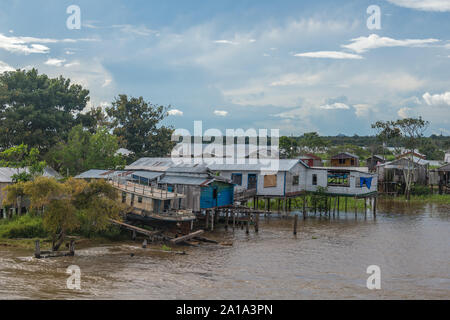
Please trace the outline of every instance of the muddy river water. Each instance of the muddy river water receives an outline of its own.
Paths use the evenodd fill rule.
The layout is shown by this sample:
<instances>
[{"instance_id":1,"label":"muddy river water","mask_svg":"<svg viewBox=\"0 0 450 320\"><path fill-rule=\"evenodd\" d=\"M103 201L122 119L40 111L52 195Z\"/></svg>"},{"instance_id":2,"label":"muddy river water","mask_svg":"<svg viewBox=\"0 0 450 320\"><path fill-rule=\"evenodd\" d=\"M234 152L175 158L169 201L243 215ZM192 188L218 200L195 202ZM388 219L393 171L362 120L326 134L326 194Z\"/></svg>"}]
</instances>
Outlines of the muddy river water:
<instances>
[{"instance_id":1,"label":"muddy river water","mask_svg":"<svg viewBox=\"0 0 450 320\"><path fill-rule=\"evenodd\" d=\"M226 231L222 228L206 237L232 242L232 246L205 244L195 247L183 247L187 254L179 255L142 249L139 242L116 243L77 250L75 257L68 257L37 260L32 257L33 251L0 246L0 299L336 299L450 299L450 206L426 204L414 205L400 205L382 201L375 221L370 213L366 219L361 212L355 221L354 213L340 213L339 217L332 219L311 215L306 221L299 219L298 236L293 236L292 230L293 220L273 218L260 220L260 232L256 235L252 229L248 236L244 230ZM366 288L367 268L372 264L381 268L381 290L370 290ZM81 271L81 290L71 290L67 288L67 266L78 265Z\"/></svg>"}]
</instances>

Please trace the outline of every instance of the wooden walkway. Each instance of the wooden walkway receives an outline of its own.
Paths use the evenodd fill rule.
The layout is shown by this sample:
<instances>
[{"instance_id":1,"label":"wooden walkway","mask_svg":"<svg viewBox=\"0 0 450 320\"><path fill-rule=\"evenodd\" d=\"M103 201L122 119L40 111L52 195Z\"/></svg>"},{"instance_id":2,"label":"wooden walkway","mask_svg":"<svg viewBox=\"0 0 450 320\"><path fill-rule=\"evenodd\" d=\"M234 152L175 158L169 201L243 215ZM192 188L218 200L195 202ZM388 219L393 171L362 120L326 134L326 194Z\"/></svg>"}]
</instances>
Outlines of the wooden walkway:
<instances>
[{"instance_id":1,"label":"wooden walkway","mask_svg":"<svg viewBox=\"0 0 450 320\"><path fill-rule=\"evenodd\" d=\"M149 186L145 186L140 184L130 182L122 183L110 180L109 183L113 185L113 187L121 191L128 193L134 194L138 196L154 199L161 200L168 200L185 198L185 195L167 191Z\"/></svg>"}]
</instances>

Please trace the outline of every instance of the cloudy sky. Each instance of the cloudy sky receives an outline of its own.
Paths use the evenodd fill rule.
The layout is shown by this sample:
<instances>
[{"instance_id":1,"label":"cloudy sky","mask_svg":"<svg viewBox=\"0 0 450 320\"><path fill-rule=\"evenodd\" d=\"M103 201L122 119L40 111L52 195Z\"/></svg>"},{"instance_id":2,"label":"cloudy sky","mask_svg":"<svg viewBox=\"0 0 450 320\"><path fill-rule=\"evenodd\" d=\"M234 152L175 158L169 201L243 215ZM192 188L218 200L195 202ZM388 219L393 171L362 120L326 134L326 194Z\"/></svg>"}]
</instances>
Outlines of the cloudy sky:
<instances>
[{"instance_id":1,"label":"cloudy sky","mask_svg":"<svg viewBox=\"0 0 450 320\"><path fill-rule=\"evenodd\" d=\"M324 135L348 134L372 134L370 124L377 120L385 120L420 115L431 122L429 133L450 135L450 0L360 0L356 1L246 0L133 1L117 0L79 1L43 0L37 1L13 0L0 3L0 72L16 69L36 67L40 72L54 76L63 75L90 88L92 106L106 106L120 93L142 97L156 104L173 105L167 122L176 127L192 130L194 120L203 120L205 128L259 128L280 129L282 134L300 134L314 130ZM69 29L66 22L70 15L66 12L69 5L78 5L81 11L81 29ZM369 29L367 8L376 4L381 10L381 29Z\"/></svg>"}]
</instances>

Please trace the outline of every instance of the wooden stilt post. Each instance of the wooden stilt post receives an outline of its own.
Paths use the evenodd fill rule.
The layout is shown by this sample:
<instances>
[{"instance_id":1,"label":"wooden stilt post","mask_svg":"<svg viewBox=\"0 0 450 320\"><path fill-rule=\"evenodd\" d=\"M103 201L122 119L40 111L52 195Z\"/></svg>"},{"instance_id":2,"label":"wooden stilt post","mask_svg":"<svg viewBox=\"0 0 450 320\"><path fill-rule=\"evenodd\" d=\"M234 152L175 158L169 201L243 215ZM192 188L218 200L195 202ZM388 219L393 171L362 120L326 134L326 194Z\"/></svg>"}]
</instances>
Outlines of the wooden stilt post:
<instances>
[{"instance_id":1,"label":"wooden stilt post","mask_svg":"<svg viewBox=\"0 0 450 320\"><path fill-rule=\"evenodd\" d=\"M75 241L73 240L71 240L69 246L69 254L70 256L74 256L75 254Z\"/></svg>"},{"instance_id":2,"label":"wooden stilt post","mask_svg":"<svg viewBox=\"0 0 450 320\"><path fill-rule=\"evenodd\" d=\"M374 219L376 219L376 215L377 203L377 197L375 196L373 200L373 213Z\"/></svg>"},{"instance_id":3,"label":"wooden stilt post","mask_svg":"<svg viewBox=\"0 0 450 320\"><path fill-rule=\"evenodd\" d=\"M250 216L251 216L249 212L247 212L247 216L246 227L246 234L249 234L249 228L250 220Z\"/></svg>"},{"instance_id":4,"label":"wooden stilt post","mask_svg":"<svg viewBox=\"0 0 450 320\"><path fill-rule=\"evenodd\" d=\"M293 199L289 198L288 209L289 212L293 210L291 210L292 208L292 200Z\"/></svg>"},{"instance_id":5,"label":"wooden stilt post","mask_svg":"<svg viewBox=\"0 0 450 320\"><path fill-rule=\"evenodd\" d=\"M35 258L39 259L41 258L40 253L40 240L36 240L35 243Z\"/></svg>"},{"instance_id":6,"label":"wooden stilt post","mask_svg":"<svg viewBox=\"0 0 450 320\"><path fill-rule=\"evenodd\" d=\"M136 232L134 229L132 232L132 240L135 241L136 239Z\"/></svg>"},{"instance_id":7,"label":"wooden stilt post","mask_svg":"<svg viewBox=\"0 0 450 320\"><path fill-rule=\"evenodd\" d=\"M254 224L255 222L254 228L255 226L255 233L258 233L259 231L259 214L255 213L254 215L255 219Z\"/></svg>"},{"instance_id":8,"label":"wooden stilt post","mask_svg":"<svg viewBox=\"0 0 450 320\"><path fill-rule=\"evenodd\" d=\"M364 215L366 219L367 216L367 197L364 197Z\"/></svg>"},{"instance_id":9,"label":"wooden stilt post","mask_svg":"<svg viewBox=\"0 0 450 320\"><path fill-rule=\"evenodd\" d=\"M209 224L209 210L206 210L205 223L205 228L207 231Z\"/></svg>"},{"instance_id":10,"label":"wooden stilt post","mask_svg":"<svg viewBox=\"0 0 450 320\"><path fill-rule=\"evenodd\" d=\"M226 212L226 217L225 230L228 230L229 220L229 209L227 209Z\"/></svg>"},{"instance_id":11,"label":"wooden stilt post","mask_svg":"<svg viewBox=\"0 0 450 320\"><path fill-rule=\"evenodd\" d=\"M298 219L298 214L295 214L294 219L294 229L293 234L296 235L297 235L297 231Z\"/></svg>"},{"instance_id":12,"label":"wooden stilt post","mask_svg":"<svg viewBox=\"0 0 450 320\"><path fill-rule=\"evenodd\" d=\"M231 209L231 213L233 216L233 231L234 233L234 229L236 226L236 214L233 209L232 211Z\"/></svg>"},{"instance_id":13,"label":"wooden stilt post","mask_svg":"<svg viewBox=\"0 0 450 320\"><path fill-rule=\"evenodd\" d=\"M347 208L348 197L345 197L345 212L347 212L347 210L348 206Z\"/></svg>"},{"instance_id":14,"label":"wooden stilt post","mask_svg":"<svg viewBox=\"0 0 450 320\"><path fill-rule=\"evenodd\" d=\"M355 215L355 220L357 217L357 198L355 195L354 199L355 203L354 205Z\"/></svg>"},{"instance_id":15,"label":"wooden stilt post","mask_svg":"<svg viewBox=\"0 0 450 320\"><path fill-rule=\"evenodd\" d=\"M338 195L337 200L337 213L339 217L340 209L340 198Z\"/></svg>"},{"instance_id":16,"label":"wooden stilt post","mask_svg":"<svg viewBox=\"0 0 450 320\"><path fill-rule=\"evenodd\" d=\"M337 197L334 197L334 204L333 213L333 217L335 217L336 209L337 201Z\"/></svg>"},{"instance_id":17,"label":"wooden stilt post","mask_svg":"<svg viewBox=\"0 0 450 320\"><path fill-rule=\"evenodd\" d=\"M304 195L303 198L303 218L305 221L306 217L306 195Z\"/></svg>"},{"instance_id":18,"label":"wooden stilt post","mask_svg":"<svg viewBox=\"0 0 450 320\"><path fill-rule=\"evenodd\" d=\"M215 210L212 210L211 219L211 231L214 231L214 222L216 213Z\"/></svg>"},{"instance_id":19,"label":"wooden stilt post","mask_svg":"<svg viewBox=\"0 0 450 320\"><path fill-rule=\"evenodd\" d=\"M270 214L271 208L271 199L269 198L267 199L268 205L268 211Z\"/></svg>"}]
</instances>

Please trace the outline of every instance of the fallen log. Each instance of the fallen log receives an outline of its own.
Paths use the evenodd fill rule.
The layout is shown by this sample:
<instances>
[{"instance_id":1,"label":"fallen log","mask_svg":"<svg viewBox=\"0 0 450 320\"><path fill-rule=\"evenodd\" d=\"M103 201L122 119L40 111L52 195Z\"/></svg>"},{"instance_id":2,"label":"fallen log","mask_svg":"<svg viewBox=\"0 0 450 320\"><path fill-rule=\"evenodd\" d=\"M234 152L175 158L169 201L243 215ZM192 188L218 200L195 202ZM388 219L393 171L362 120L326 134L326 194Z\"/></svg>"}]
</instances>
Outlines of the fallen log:
<instances>
[{"instance_id":1,"label":"fallen log","mask_svg":"<svg viewBox=\"0 0 450 320\"><path fill-rule=\"evenodd\" d=\"M179 242L184 242L188 240L196 237L204 233L203 229L198 231L194 232L187 235L176 238L171 239L170 242L174 244L181 243Z\"/></svg>"}]
</instances>

